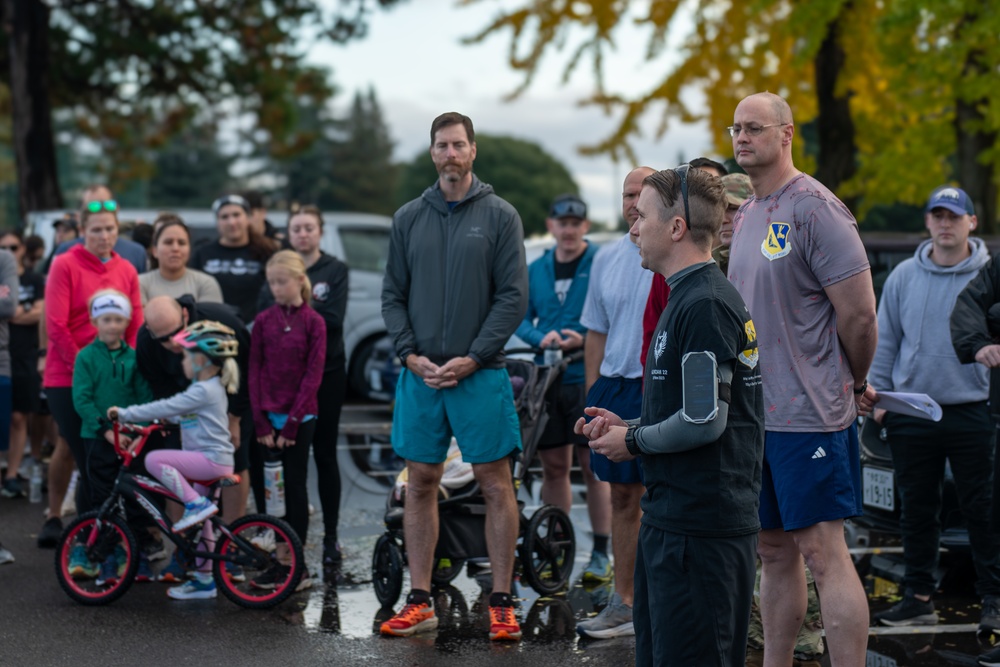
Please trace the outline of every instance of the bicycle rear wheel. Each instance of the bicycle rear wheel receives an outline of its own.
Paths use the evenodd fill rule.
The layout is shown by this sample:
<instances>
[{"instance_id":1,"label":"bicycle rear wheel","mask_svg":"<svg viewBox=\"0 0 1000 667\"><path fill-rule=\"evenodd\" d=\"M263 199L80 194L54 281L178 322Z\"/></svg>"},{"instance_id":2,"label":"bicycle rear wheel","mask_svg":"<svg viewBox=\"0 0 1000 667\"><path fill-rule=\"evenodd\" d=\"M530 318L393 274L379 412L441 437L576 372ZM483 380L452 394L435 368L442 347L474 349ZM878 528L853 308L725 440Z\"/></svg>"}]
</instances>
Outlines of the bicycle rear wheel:
<instances>
[{"instance_id":1,"label":"bicycle rear wheel","mask_svg":"<svg viewBox=\"0 0 1000 667\"><path fill-rule=\"evenodd\" d=\"M56 552L55 563L56 573L61 587L76 602L86 605L101 605L110 603L124 595L133 583L138 566L139 554L136 539L123 518L116 514L99 517L99 512L95 511L80 516L68 525L61 537Z\"/></svg>"},{"instance_id":2,"label":"bicycle rear wheel","mask_svg":"<svg viewBox=\"0 0 1000 667\"><path fill-rule=\"evenodd\" d=\"M213 565L214 578L218 587L226 597L235 603L246 608L261 609L269 608L281 603L293 594L306 569L301 541L286 521L267 515L248 515L237 520L227 527L223 525L218 526L221 532L215 550L216 554L227 557L242 568L244 576L242 582L234 578L226 566L227 561L216 560Z\"/></svg>"}]
</instances>

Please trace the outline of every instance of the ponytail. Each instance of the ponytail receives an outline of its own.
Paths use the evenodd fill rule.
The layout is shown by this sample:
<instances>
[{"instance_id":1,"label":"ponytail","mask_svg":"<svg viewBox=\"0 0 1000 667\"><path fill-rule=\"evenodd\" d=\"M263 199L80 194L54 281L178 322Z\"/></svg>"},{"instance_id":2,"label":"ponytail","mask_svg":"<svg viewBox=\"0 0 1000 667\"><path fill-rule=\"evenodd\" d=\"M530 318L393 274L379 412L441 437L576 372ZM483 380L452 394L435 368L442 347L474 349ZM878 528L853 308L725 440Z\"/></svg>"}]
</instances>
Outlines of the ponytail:
<instances>
[{"instance_id":1,"label":"ponytail","mask_svg":"<svg viewBox=\"0 0 1000 667\"><path fill-rule=\"evenodd\" d=\"M228 394L236 394L238 390L240 381L240 374L238 366L234 358L230 357L226 358L221 368L221 381Z\"/></svg>"}]
</instances>

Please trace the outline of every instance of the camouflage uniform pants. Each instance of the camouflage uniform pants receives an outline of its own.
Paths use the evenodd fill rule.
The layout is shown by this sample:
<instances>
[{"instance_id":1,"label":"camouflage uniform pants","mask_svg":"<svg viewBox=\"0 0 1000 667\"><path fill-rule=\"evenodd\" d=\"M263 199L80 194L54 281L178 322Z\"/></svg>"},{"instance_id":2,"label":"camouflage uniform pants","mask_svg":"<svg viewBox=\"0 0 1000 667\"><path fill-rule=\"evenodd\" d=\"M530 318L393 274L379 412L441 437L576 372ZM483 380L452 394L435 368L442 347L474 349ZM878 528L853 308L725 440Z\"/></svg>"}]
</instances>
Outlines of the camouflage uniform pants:
<instances>
[{"instance_id":1,"label":"camouflage uniform pants","mask_svg":"<svg viewBox=\"0 0 1000 667\"><path fill-rule=\"evenodd\" d=\"M825 649L822 633L822 622L817 589L809 568L805 568L807 591L807 608L804 620L797 637L794 652L797 659L809 659L822 655ZM748 637L748 647L755 649L763 649L764 641L760 611L760 592L761 564L759 559L757 563L755 588L751 608L751 616Z\"/></svg>"}]
</instances>

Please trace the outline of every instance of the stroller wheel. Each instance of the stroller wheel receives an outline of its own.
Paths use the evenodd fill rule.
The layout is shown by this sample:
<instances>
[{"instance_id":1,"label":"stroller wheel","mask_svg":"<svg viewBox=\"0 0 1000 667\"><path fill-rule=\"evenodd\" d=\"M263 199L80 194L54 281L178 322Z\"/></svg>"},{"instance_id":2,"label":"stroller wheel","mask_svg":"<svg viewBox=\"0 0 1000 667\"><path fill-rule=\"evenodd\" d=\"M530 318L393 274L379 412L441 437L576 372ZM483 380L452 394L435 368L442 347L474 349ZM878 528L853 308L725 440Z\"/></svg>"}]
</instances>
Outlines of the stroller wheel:
<instances>
[{"instance_id":1,"label":"stroller wheel","mask_svg":"<svg viewBox=\"0 0 1000 667\"><path fill-rule=\"evenodd\" d=\"M443 586L454 580L461 571L466 563L466 559L448 559L442 558L435 560L435 565L432 574L432 583L439 586Z\"/></svg>"},{"instance_id":2,"label":"stroller wheel","mask_svg":"<svg viewBox=\"0 0 1000 667\"><path fill-rule=\"evenodd\" d=\"M390 535L384 534L377 540L373 555L372 562L373 584L377 599L385 607L390 607L394 605L401 594L403 583L403 560L401 549Z\"/></svg>"},{"instance_id":3,"label":"stroller wheel","mask_svg":"<svg viewBox=\"0 0 1000 667\"><path fill-rule=\"evenodd\" d=\"M524 533L520 550L520 556L524 578L535 591L543 595L549 595L563 589L568 584L574 563L575 551L575 536L572 524L565 512L553 505L545 505L535 512L528 523Z\"/></svg>"}]
</instances>

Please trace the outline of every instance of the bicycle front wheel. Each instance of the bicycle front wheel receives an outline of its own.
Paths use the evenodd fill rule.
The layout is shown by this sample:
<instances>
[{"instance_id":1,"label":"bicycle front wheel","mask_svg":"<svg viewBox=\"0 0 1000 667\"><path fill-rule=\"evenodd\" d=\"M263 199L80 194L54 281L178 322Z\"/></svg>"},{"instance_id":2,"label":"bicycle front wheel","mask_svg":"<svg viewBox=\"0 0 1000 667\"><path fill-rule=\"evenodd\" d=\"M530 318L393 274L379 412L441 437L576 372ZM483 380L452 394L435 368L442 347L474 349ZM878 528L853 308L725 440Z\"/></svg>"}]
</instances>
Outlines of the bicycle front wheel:
<instances>
[{"instance_id":1,"label":"bicycle front wheel","mask_svg":"<svg viewBox=\"0 0 1000 667\"><path fill-rule=\"evenodd\" d=\"M110 603L124 595L133 583L138 566L139 554L136 538L123 518L116 514L99 517L99 512L95 511L80 516L68 525L61 537L56 552L55 564L57 577L62 588L76 602L86 605L101 605Z\"/></svg>"},{"instance_id":2,"label":"bicycle front wheel","mask_svg":"<svg viewBox=\"0 0 1000 667\"><path fill-rule=\"evenodd\" d=\"M265 609L279 604L295 593L306 569L301 541L286 521L267 515L248 515L237 520L227 527L222 527L215 553L232 561L216 560L213 566L214 577L218 587L227 598L241 606L253 609Z\"/></svg>"}]
</instances>

